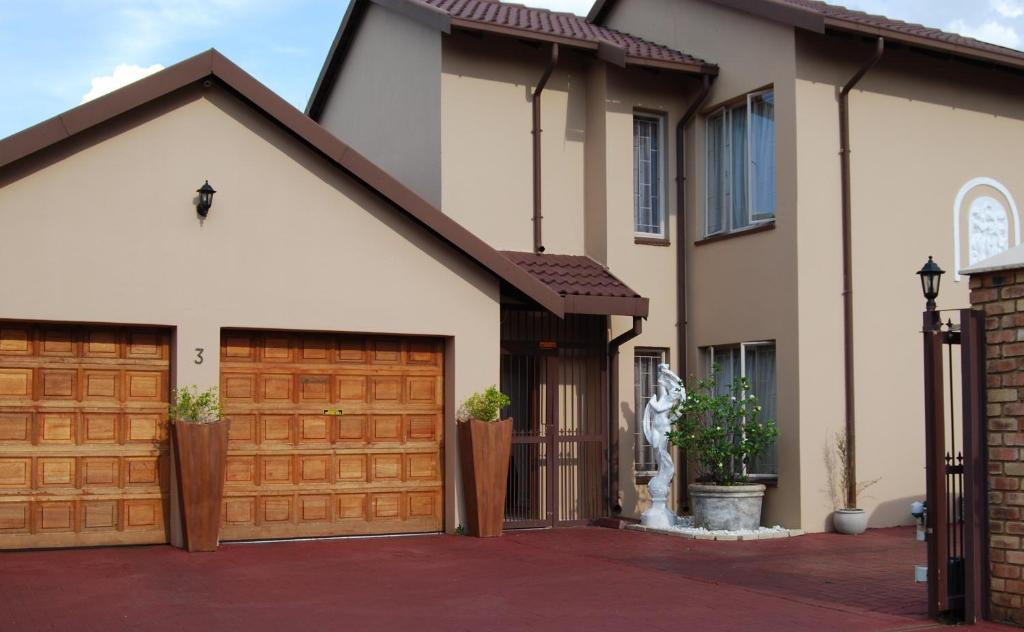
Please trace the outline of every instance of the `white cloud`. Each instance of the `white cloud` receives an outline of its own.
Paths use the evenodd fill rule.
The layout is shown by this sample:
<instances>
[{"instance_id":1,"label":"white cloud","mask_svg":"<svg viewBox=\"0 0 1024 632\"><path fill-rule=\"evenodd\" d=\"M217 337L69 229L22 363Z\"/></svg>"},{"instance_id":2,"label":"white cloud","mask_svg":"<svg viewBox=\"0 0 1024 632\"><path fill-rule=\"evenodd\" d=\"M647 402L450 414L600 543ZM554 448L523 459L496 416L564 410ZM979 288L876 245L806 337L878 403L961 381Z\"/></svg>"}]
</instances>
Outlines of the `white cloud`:
<instances>
[{"instance_id":1,"label":"white cloud","mask_svg":"<svg viewBox=\"0 0 1024 632\"><path fill-rule=\"evenodd\" d=\"M1014 19L1024 16L1024 3L1019 0L991 0L991 5L993 9L1003 17Z\"/></svg>"},{"instance_id":2,"label":"white cloud","mask_svg":"<svg viewBox=\"0 0 1024 632\"><path fill-rule=\"evenodd\" d=\"M975 26L969 25L962 19L956 19L948 25L947 30L994 44L1011 48L1019 48L1021 44L1021 38L1013 27L1001 23L995 20L990 20Z\"/></svg>"},{"instance_id":3,"label":"white cloud","mask_svg":"<svg viewBox=\"0 0 1024 632\"><path fill-rule=\"evenodd\" d=\"M121 63L117 65L111 75L92 77L91 82L91 88L82 98L81 103L85 103L163 69L163 65L155 64L145 68L137 65Z\"/></svg>"}]
</instances>

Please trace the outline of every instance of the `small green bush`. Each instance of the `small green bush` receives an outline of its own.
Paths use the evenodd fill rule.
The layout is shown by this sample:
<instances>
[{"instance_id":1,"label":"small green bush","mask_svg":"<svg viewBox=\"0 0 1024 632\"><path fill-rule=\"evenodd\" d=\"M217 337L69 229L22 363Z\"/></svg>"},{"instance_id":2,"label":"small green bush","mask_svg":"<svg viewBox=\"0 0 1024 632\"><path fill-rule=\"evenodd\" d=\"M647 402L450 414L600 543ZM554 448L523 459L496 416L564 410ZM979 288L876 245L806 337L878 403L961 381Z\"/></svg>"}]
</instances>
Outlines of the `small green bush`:
<instances>
[{"instance_id":1,"label":"small green bush","mask_svg":"<svg viewBox=\"0 0 1024 632\"><path fill-rule=\"evenodd\" d=\"M510 405L511 401L509 397L498 390L493 384L483 392L475 393L465 400L460 408L458 418L464 422L472 419L487 422L497 421L501 409Z\"/></svg>"},{"instance_id":2,"label":"small green bush","mask_svg":"<svg viewBox=\"0 0 1024 632\"><path fill-rule=\"evenodd\" d=\"M725 394L717 394L717 365L711 377L698 381L687 389L687 396L670 412L674 429L668 433L669 440L695 458L699 470L698 481L722 485L737 485L748 481L744 467L774 444L779 432L774 420L761 418L762 407L755 396L750 393L750 384L746 378L737 378L725 390Z\"/></svg>"},{"instance_id":3,"label":"small green bush","mask_svg":"<svg viewBox=\"0 0 1024 632\"><path fill-rule=\"evenodd\" d=\"M200 392L197 386L191 385L175 389L172 402L168 408L168 416L170 420L202 424L214 423L223 419L223 408L218 396L217 387L213 387Z\"/></svg>"}]
</instances>

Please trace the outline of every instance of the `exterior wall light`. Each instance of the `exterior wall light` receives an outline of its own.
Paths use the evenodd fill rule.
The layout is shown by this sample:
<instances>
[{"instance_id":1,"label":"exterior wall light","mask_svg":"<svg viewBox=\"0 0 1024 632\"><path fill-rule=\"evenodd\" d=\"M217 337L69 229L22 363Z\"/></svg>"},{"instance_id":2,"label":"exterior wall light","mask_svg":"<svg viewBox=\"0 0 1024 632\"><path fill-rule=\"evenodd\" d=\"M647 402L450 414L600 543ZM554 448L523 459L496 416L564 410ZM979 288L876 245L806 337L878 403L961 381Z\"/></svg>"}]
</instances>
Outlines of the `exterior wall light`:
<instances>
[{"instance_id":1,"label":"exterior wall light","mask_svg":"<svg viewBox=\"0 0 1024 632\"><path fill-rule=\"evenodd\" d=\"M925 310L932 311L936 310L936 299L939 293L940 281L944 271L933 260L932 256L929 256L928 260L921 269L917 273L920 277L923 294L927 301Z\"/></svg>"},{"instance_id":2,"label":"exterior wall light","mask_svg":"<svg viewBox=\"0 0 1024 632\"><path fill-rule=\"evenodd\" d=\"M212 205L213 194L217 192L210 186L208 181L205 181L203 185L196 191L199 195L196 207L197 213L205 219Z\"/></svg>"}]
</instances>

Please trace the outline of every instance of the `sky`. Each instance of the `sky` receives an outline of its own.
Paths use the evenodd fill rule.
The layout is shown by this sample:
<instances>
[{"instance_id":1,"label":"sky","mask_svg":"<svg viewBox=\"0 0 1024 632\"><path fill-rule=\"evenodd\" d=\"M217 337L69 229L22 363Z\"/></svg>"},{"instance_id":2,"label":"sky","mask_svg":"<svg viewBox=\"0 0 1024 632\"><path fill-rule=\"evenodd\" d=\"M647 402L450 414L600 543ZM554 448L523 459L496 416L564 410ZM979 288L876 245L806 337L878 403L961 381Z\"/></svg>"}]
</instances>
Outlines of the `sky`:
<instances>
[{"instance_id":1,"label":"sky","mask_svg":"<svg viewBox=\"0 0 1024 632\"><path fill-rule=\"evenodd\" d=\"M298 108L303 110L349 0L0 0L0 85L6 86L0 102L0 139L139 78L212 47L218 50ZM1024 49L1024 0L845 0L844 6L953 31L1012 48ZM525 4L586 15L593 0L518 0Z\"/></svg>"}]
</instances>

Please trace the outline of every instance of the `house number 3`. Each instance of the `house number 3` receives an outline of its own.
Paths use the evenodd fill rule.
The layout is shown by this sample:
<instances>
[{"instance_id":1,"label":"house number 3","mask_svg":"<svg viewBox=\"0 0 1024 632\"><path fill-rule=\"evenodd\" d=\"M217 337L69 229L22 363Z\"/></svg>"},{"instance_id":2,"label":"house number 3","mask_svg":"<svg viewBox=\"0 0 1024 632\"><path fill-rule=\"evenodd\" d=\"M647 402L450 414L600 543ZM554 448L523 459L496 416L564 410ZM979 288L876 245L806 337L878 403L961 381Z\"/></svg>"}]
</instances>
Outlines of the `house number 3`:
<instances>
[{"instance_id":1,"label":"house number 3","mask_svg":"<svg viewBox=\"0 0 1024 632\"><path fill-rule=\"evenodd\" d=\"M196 353L196 357L194 361L195 364L198 365L202 364L204 360L203 356L204 348L195 348Z\"/></svg>"}]
</instances>

